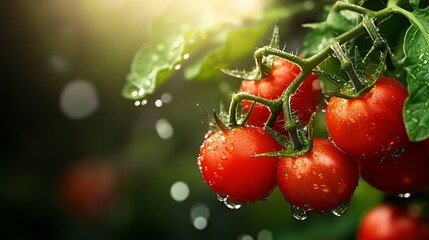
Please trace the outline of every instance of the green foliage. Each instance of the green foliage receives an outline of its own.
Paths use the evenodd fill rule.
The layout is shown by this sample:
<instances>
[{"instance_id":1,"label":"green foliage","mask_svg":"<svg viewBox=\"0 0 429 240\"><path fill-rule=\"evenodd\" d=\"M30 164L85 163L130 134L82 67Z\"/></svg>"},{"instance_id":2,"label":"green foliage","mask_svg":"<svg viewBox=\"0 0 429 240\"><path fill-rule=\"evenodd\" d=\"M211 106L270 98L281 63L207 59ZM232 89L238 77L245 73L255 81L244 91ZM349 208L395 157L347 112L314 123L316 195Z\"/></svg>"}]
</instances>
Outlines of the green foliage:
<instances>
[{"instance_id":1,"label":"green foliage","mask_svg":"<svg viewBox=\"0 0 429 240\"><path fill-rule=\"evenodd\" d=\"M408 74L407 79L408 85L409 97L405 104L404 118L409 137L414 141L419 141L423 140L429 136L429 8L420 10L416 10L413 14L411 27L409 28L405 37L404 48L405 56L404 67Z\"/></svg>"},{"instance_id":2,"label":"green foliage","mask_svg":"<svg viewBox=\"0 0 429 240\"><path fill-rule=\"evenodd\" d=\"M191 10L182 6L174 6L156 19L151 26L151 42L144 45L136 55L131 65L131 71L127 77L127 82L123 89L123 95L130 99L145 99L178 70L184 68L185 78L191 80L206 80L219 79L225 76L217 69L224 68L237 67L237 63L256 47L274 25L275 21L283 21L312 10L306 2L299 2L291 6L270 9L262 16L256 15L245 21L237 16L227 15L217 15L210 17L197 10Z\"/></svg>"},{"instance_id":3,"label":"green foliage","mask_svg":"<svg viewBox=\"0 0 429 240\"><path fill-rule=\"evenodd\" d=\"M330 43L333 38L349 30L358 24L360 17L359 15L353 12L349 11L344 11L338 12L330 6L323 9L327 15L326 20L322 22L309 24L305 24L304 27L311 28L304 40L303 46L304 48L303 55L306 56L315 54L319 52Z\"/></svg>"}]
</instances>

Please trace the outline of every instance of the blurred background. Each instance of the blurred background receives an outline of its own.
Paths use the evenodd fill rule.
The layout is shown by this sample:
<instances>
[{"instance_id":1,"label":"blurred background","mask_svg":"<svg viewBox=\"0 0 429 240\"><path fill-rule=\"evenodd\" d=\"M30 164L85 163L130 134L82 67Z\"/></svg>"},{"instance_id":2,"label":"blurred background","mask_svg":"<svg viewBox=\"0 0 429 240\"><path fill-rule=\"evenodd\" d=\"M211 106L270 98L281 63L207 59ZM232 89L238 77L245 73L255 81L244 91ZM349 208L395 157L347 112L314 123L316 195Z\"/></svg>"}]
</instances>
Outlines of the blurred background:
<instances>
[{"instance_id":1,"label":"blurred background","mask_svg":"<svg viewBox=\"0 0 429 240\"><path fill-rule=\"evenodd\" d=\"M220 101L229 102L228 93L238 90L239 82L220 79L203 82L188 82L179 72L145 102L133 102L120 95L134 55L142 44L149 42L149 23L169 6L174 0L42 0L36 1L14 0L0 2L1 56L1 101L2 109L0 157L0 238L5 239L238 239L245 240L304 239L353 239L357 225L364 212L381 200L381 194L361 183L352 201L349 212L343 218L328 214L311 214L306 221L297 221L291 216L290 207L276 188L268 200L243 206L238 210L230 210L217 200L215 195L202 180L195 161L207 127L200 122L205 118L195 105L199 103L209 110L218 109ZM261 11L269 4L288 4L293 1L224 1L207 1L207 8L218 9L225 7L231 11ZM288 29L294 33L283 38L295 52L302 33L297 29ZM314 16L301 16L300 21L314 21ZM183 2L195 8L188 0ZM248 10L242 6L254 6ZM300 28L299 23L290 25Z\"/></svg>"}]
</instances>

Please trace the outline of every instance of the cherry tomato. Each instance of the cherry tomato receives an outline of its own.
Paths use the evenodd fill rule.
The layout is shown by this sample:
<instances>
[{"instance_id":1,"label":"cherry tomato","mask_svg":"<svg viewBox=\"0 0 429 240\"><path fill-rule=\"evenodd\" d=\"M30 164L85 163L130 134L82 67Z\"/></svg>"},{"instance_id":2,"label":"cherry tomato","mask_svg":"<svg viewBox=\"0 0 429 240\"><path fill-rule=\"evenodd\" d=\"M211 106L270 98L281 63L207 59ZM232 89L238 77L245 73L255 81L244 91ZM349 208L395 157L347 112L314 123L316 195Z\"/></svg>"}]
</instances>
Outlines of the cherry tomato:
<instances>
[{"instance_id":1,"label":"cherry tomato","mask_svg":"<svg viewBox=\"0 0 429 240\"><path fill-rule=\"evenodd\" d=\"M413 193L420 190L424 187L429 185L429 179L428 175L429 171L429 157L425 150L423 142L410 142L406 147L401 155L380 161L363 159L365 160L359 160L360 172L363 179L375 188L376 188L386 193L394 194L407 193Z\"/></svg>"},{"instance_id":2,"label":"cherry tomato","mask_svg":"<svg viewBox=\"0 0 429 240\"><path fill-rule=\"evenodd\" d=\"M112 165L105 161L90 158L90 159L80 161L69 167L62 176L60 187L60 197L64 205L71 214L82 220L96 222L105 219L115 202L117 191L117 175Z\"/></svg>"},{"instance_id":3,"label":"cherry tomato","mask_svg":"<svg viewBox=\"0 0 429 240\"><path fill-rule=\"evenodd\" d=\"M203 179L214 192L230 201L238 203L246 203L266 198L275 186L276 182L276 164L279 157L254 157L254 155L263 153L279 151L283 148L267 131L261 128L253 127L242 127L224 131L220 131L212 134L206 139L200 148L200 153L198 159L198 163Z\"/></svg>"},{"instance_id":4,"label":"cherry tomato","mask_svg":"<svg viewBox=\"0 0 429 240\"><path fill-rule=\"evenodd\" d=\"M357 240L406 240L410 239L417 240L425 240L429 239L429 226L423 223L418 212L412 213L404 207L388 204L382 204L370 210L364 217L361 222L357 232Z\"/></svg>"},{"instance_id":5,"label":"cherry tomato","mask_svg":"<svg viewBox=\"0 0 429 240\"><path fill-rule=\"evenodd\" d=\"M267 77L258 81L243 80L240 89L241 92L246 92L252 95L271 100L279 98L287 87L291 84L301 71L300 67L282 58L276 57L274 63L271 74ZM319 80L317 80L315 74L311 74L301 85L291 99L291 106L302 124L306 124L317 107L319 94L321 93ZM248 123L256 126L263 127L270 115L269 109L265 106L259 104L255 104L249 119ZM284 114L282 111L274 124L273 129L283 134L287 134L284 128ZM250 110L252 103L251 101L243 101L242 103L245 114Z\"/></svg>"},{"instance_id":6,"label":"cherry tomato","mask_svg":"<svg viewBox=\"0 0 429 240\"><path fill-rule=\"evenodd\" d=\"M325 117L327 130L329 135L337 146L346 153L354 157L372 159L385 157L398 150L404 147L409 140L406 132L402 114L404 102L408 95L406 88L400 82L388 77L382 76L377 81L373 88L365 94L353 99L344 99L336 97L331 98L328 104Z\"/></svg>"},{"instance_id":7,"label":"cherry tomato","mask_svg":"<svg viewBox=\"0 0 429 240\"><path fill-rule=\"evenodd\" d=\"M357 186L359 177L357 164L355 160L349 158L339 150L327 139L315 138L312 151L306 154L294 157L290 157L280 158L277 171L277 182L286 200L291 204L307 211L321 212L333 209L349 200Z\"/></svg>"}]
</instances>

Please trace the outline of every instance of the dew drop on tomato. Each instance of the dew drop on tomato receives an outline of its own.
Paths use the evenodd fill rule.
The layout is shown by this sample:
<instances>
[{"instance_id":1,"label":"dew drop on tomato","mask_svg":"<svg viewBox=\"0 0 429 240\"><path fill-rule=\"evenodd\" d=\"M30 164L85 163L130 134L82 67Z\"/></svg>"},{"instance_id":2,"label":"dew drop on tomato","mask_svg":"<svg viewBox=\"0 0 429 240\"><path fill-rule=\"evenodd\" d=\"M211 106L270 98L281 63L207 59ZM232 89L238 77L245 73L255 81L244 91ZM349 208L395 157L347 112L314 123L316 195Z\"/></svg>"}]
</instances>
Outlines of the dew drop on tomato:
<instances>
[{"instance_id":1,"label":"dew drop on tomato","mask_svg":"<svg viewBox=\"0 0 429 240\"><path fill-rule=\"evenodd\" d=\"M411 193L402 193L398 194L398 197L401 198L406 198L404 199L409 198L411 197Z\"/></svg>"},{"instance_id":2,"label":"dew drop on tomato","mask_svg":"<svg viewBox=\"0 0 429 240\"><path fill-rule=\"evenodd\" d=\"M404 150L404 148L399 148L401 149L397 149L391 152L391 156L394 157L399 157L403 154Z\"/></svg>"},{"instance_id":3,"label":"dew drop on tomato","mask_svg":"<svg viewBox=\"0 0 429 240\"><path fill-rule=\"evenodd\" d=\"M297 206L293 205L291 208L292 215L295 219L300 220L305 220L308 216L307 211Z\"/></svg>"},{"instance_id":4,"label":"dew drop on tomato","mask_svg":"<svg viewBox=\"0 0 429 240\"><path fill-rule=\"evenodd\" d=\"M332 213L336 216L340 217L342 216L348 211L349 207L350 201L348 201L344 203L331 210Z\"/></svg>"}]
</instances>

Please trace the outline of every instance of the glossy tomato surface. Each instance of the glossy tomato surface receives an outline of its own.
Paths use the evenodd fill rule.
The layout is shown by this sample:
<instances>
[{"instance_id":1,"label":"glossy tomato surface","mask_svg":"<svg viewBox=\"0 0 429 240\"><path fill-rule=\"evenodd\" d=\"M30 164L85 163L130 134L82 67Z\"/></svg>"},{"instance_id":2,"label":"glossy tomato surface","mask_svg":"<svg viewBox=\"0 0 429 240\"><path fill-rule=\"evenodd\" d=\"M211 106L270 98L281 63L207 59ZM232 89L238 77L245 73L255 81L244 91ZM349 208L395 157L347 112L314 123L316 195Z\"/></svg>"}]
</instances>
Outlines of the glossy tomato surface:
<instances>
[{"instance_id":1,"label":"glossy tomato surface","mask_svg":"<svg viewBox=\"0 0 429 240\"><path fill-rule=\"evenodd\" d=\"M313 150L306 154L295 157L280 158L278 163L277 178L277 182L286 200L291 204L307 211L312 211L319 212L331 210L349 200L357 186L359 177L357 164L354 160L349 158L332 144L329 140L325 139L315 138L314 143Z\"/></svg>"},{"instance_id":2,"label":"glossy tomato surface","mask_svg":"<svg viewBox=\"0 0 429 240\"><path fill-rule=\"evenodd\" d=\"M331 98L328 104L325 117L327 130L334 143L343 151L352 156L359 158L367 158L372 159L385 157L398 150L404 147L409 140L406 131L402 115L404 102L408 95L406 88L400 82L388 77L382 76L377 81L374 87L367 93L359 97L351 99L344 99L336 97Z\"/></svg>"},{"instance_id":3,"label":"glossy tomato surface","mask_svg":"<svg viewBox=\"0 0 429 240\"><path fill-rule=\"evenodd\" d=\"M362 159L364 160L359 160L360 172L363 179L375 188L389 194L412 193L420 190L429 185L429 158L423 142L410 142L401 154L396 157L391 157L381 161Z\"/></svg>"},{"instance_id":4,"label":"glossy tomato surface","mask_svg":"<svg viewBox=\"0 0 429 240\"><path fill-rule=\"evenodd\" d=\"M301 71L299 67L293 63L281 58L276 57L271 74L266 78L257 81L243 80L240 88L240 92L245 92L263 98L271 100L279 98L287 87L291 84ZM291 105L302 124L306 124L317 107L318 102L318 98L321 92L319 80L317 80L315 74L311 74L307 78L301 85L291 99ZM256 103L248 121L249 124L262 127L266 122L270 115L269 109L265 106ZM275 130L286 135L284 128L284 113L281 112L273 128ZM242 104L245 112L248 112L253 102L244 100Z\"/></svg>"},{"instance_id":5,"label":"glossy tomato surface","mask_svg":"<svg viewBox=\"0 0 429 240\"><path fill-rule=\"evenodd\" d=\"M429 240L429 226L421 221L418 213L411 212L404 207L388 204L382 204L374 208L367 213L362 220L358 229L357 236L357 240Z\"/></svg>"},{"instance_id":6,"label":"glossy tomato surface","mask_svg":"<svg viewBox=\"0 0 429 240\"><path fill-rule=\"evenodd\" d=\"M283 148L266 130L256 127L242 127L229 130L216 132L209 136L204 142L200 148L200 153L198 159L198 163L203 179L214 192L230 201L241 203L251 202L261 199L266 198L275 186L276 180L276 164L279 157L254 157L254 155L264 153L278 151Z\"/></svg>"}]
</instances>

